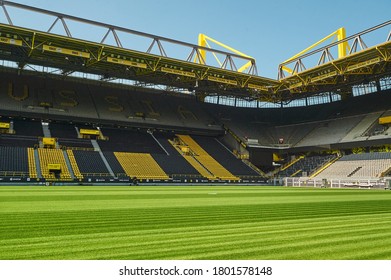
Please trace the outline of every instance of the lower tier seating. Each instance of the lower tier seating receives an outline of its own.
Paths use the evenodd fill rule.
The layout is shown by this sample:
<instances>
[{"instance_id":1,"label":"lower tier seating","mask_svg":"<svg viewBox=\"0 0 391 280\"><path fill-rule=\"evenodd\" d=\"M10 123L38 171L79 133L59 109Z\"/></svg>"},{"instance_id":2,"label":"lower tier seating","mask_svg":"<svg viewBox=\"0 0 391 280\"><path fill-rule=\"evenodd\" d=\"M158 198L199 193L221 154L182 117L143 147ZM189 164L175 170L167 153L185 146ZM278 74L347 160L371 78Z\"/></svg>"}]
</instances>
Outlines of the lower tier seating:
<instances>
[{"instance_id":1,"label":"lower tier seating","mask_svg":"<svg viewBox=\"0 0 391 280\"><path fill-rule=\"evenodd\" d=\"M346 155L331 165L318 175L315 177L320 178L352 178L363 179L376 178L382 176L384 172L385 172L391 168L391 153L367 153Z\"/></svg>"},{"instance_id":2,"label":"lower tier seating","mask_svg":"<svg viewBox=\"0 0 391 280\"><path fill-rule=\"evenodd\" d=\"M20 147L8 147L0 146L0 174L5 177L16 176L21 176L25 177L25 176L29 175L29 165L27 149Z\"/></svg>"},{"instance_id":3,"label":"lower tier seating","mask_svg":"<svg viewBox=\"0 0 391 280\"><path fill-rule=\"evenodd\" d=\"M160 180L169 179L169 177L157 163L150 154L140 153L135 153L115 152L114 154L118 160L125 172L130 178L145 179L156 179Z\"/></svg>"},{"instance_id":4,"label":"lower tier seating","mask_svg":"<svg viewBox=\"0 0 391 280\"><path fill-rule=\"evenodd\" d=\"M185 158L204 176L210 179L218 178L224 180L232 180L236 181L240 179L225 168L204 150L193 138L188 135L177 135L180 140L183 144L188 146L191 151L191 155L187 155ZM206 169L211 175L206 176L207 174L199 168L198 165L200 165ZM189 161L189 157L193 157L194 160Z\"/></svg>"},{"instance_id":5,"label":"lower tier seating","mask_svg":"<svg viewBox=\"0 0 391 280\"><path fill-rule=\"evenodd\" d=\"M74 150L73 153L81 174L84 176L101 177L109 177L111 176L100 155L99 152L94 151L90 151Z\"/></svg>"},{"instance_id":6,"label":"lower tier seating","mask_svg":"<svg viewBox=\"0 0 391 280\"><path fill-rule=\"evenodd\" d=\"M39 177L37 175L36 160L33 148L27 148L28 155L28 159L29 173L30 178L35 178Z\"/></svg>"},{"instance_id":7,"label":"lower tier seating","mask_svg":"<svg viewBox=\"0 0 391 280\"><path fill-rule=\"evenodd\" d=\"M54 180L58 179L63 180L71 180L72 178L69 170L67 166L63 152L63 150L55 149L47 149L39 148L38 151L42 175L45 179ZM61 171L57 174L49 170L49 164L59 164Z\"/></svg>"},{"instance_id":8,"label":"lower tier seating","mask_svg":"<svg viewBox=\"0 0 391 280\"><path fill-rule=\"evenodd\" d=\"M69 159L72 169L76 178L79 179L83 179L83 175L81 174L77 163L73 152L72 150L67 150L67 155Z\"/></svg>"},{"instance_id":9,"label":"lower tier seating","mask_svg":"<svg viewBox=\"0 0 391 280\"><path fill-rule=\"evenodd\" d=\"M335 158L335 155L319 155L317 156L309 156L300 158L287 168L282 170L279 174L280 177L291 177L308 176L316 170L323 166L324 165L332 159Z\"/></svg>"}]
</instances>

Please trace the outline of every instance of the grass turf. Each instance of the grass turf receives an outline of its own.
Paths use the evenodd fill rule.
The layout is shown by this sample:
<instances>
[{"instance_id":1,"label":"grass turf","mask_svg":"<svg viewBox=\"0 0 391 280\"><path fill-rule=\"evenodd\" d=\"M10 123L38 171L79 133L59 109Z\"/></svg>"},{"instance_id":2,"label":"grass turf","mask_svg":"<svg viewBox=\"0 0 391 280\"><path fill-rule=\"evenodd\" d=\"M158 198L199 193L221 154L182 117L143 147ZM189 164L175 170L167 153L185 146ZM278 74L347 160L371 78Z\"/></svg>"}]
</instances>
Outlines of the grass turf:
<instances>
[{"instance_id":1,"label":"grass turf","mask_svg":"<svg viewBox=\"0 0 391 280\"><path fill-rule=\"evenodd\" d=\"M227 187L151 187L139 186L135 187L0 187L0 259L278 259L391 259L391 191L377 190L361 190L231 186Z\"/></svg>"}]
</instances>

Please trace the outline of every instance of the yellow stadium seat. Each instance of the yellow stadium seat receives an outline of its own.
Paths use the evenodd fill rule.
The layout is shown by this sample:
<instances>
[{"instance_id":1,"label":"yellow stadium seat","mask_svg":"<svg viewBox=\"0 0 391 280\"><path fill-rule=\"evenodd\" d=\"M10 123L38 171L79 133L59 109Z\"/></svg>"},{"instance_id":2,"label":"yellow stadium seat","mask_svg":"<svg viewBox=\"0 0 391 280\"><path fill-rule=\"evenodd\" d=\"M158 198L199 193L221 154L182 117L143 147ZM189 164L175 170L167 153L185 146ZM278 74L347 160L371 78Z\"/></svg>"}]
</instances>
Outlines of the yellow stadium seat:
<instances>
[{"instance_id":1,"label":"yellow stadium seat","mask_svg":"<svg viewBox=\"0 0 391 280\"><path fill-rule=\"evenodd\" d=\"M145 179L151 179L162 180L169 179L168 175L167 175L150 154L142 153L135 153L115 152L114 154L118 160L125 172L130 178Z\"/></svg>"}]
</instances>

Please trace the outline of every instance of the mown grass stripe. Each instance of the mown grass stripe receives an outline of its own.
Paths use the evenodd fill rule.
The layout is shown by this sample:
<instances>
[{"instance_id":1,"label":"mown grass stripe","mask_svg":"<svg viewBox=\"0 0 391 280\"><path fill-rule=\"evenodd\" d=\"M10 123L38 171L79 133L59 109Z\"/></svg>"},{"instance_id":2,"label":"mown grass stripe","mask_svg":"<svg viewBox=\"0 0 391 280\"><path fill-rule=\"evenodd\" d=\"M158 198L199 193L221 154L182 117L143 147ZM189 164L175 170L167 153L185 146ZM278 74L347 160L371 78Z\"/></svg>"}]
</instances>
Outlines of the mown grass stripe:
<instances>
[{"instance_id":1,"label":"mown grass stripe","mask_svg":"<svg viewBox=\"0 0 391 280\"><path fill-rule=\"evenodd\" d=\"M215 259L345 259L380 258L391 259L391 238L388 233L391 228L391 216L389 209L391 193L384 191L353 190L246 187L223 187L114 187L14 188L0 188L0 259ZM212 198L208 193L212 191L216 193Z\"/></svg>"},{"instance_id":2,"label":"mown grass stripe","mask_svg":"<svg viewBox=\"0 0 391 280\"><path fill-rule=\"evenodd\" d=\"M133 230L131 233L133 238L141 236L154 236L159 235L167 237L178 238L184 236L188 237L190 233L199 236L209 236L234 233L246 229L246 232L264 232L269 235L278 233L289 234L294 231L306 231L310 228L319 231L328 228L349 228L367 227L374 228L375 225L388 225L391 221L389 214L381 214L376 216L363 215L357 218L356 217L330 218L325 218L314 221L313 219L301 220L293 220L281 225L280 222L265 222L241 223L231 224L229 228L224 225L219 225L195 227L184 235L181 228L156 229L148 230ZM0 240L0 244L6 245L9 244L35 243L52 241L57 242L60 240L73 242L79 239L80 235L74 235L49 236L41 237L33 237L21 239L16 239ZM115 238L129 238L130 231L120 231L105 233L97 233L85 235L89 240L94 239L97 241L102 240L109 240Z\"/></svg>"}]
</instances>

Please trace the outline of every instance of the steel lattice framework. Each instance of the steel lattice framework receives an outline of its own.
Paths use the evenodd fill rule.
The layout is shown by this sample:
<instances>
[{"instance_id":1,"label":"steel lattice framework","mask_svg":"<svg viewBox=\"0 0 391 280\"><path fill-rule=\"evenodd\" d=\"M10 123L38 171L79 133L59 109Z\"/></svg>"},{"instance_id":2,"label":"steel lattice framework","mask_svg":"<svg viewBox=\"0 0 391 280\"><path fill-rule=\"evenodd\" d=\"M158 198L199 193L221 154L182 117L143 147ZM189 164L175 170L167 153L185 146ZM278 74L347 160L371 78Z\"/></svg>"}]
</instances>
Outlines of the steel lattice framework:
<instances>
[{"instance_id":1,"label":"steel lattice framework","mask_svg":"<svg viewBox=\"0 0 391 280\"><path fill-rule=\"evenodd\" d=\"M203 40L207 37L230 51L225 51L209 48L201 39L199 46L167 38L64 14L1 0L0 5L7 22L0 23L0 59L17 63L20 72L28 65L36 65L61 69L62 75L66 76L74 72L89 73L99 75L104 79L128 79L142 82L188 89L201 96L216 95L234 96L248 100L256 100L270 102L278 102L301 98L319 93L332 91L349 92L351 86L370 81L374 81L386 76L391 76L391 31L385 41L372 47L368 47L363 40L364 35L390 26L391 20L346 38L343 32L333 33L320 41L322 42L334 35L338 35L338 40L322 48L311 50L316 44L281 64L279 67L278 80L258 76L255 58L243 54L204 35ZM53 17L53 22L48 30L38 31L14 25L8 7ZM69 27L69 22L92 25L104 29L105 34L98 43L72 37L72 31ZM124 44L120 36L138 36L151 41L147 50L137 51ZM187 50L187 56L181 59L168 56L165 47L167 43ZM206 60L206 53L220 56L222 62L216 66ZM56 34L52 32L56 25L62 25L65 35ZM343 50L343 54L334 59L333 49ZM107 41L109 36L113 36L115 44L110 45ZM309 62L318 56L317 63ZM243 62L245 66L236 67ZM154 48L158 53L153 53Z\"/></svg>"}]
</instances>

